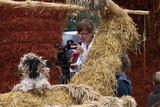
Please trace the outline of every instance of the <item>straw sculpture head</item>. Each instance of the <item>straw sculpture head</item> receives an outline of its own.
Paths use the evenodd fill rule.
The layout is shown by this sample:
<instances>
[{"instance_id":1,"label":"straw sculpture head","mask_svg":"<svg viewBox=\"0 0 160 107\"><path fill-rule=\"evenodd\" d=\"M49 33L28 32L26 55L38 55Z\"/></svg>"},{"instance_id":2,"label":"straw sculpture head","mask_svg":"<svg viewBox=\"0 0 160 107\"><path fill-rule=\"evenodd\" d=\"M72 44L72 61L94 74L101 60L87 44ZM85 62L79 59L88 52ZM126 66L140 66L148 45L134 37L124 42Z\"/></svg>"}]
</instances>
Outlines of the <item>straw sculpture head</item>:
<instances>
[{"instance_id":1,"label":"straw sculpture head","mask_svg":"<svg viewBox=\"0 0 160 107\"><path fill-rule=\"evenodd\" d=\"M21 58L20 63L18 66L18 71L22 72L23 77L22 78L21 82L15 86L13 90L18 90L26 92L30 91L34 89L40 90L42 88L47 88L45 87L50 86L50 83L48 81L50 68L54 67L54 64L47 60L42 59L42 57L38 56L33 53L28 53L26 54Z\"/></svg>"}]
</instances>

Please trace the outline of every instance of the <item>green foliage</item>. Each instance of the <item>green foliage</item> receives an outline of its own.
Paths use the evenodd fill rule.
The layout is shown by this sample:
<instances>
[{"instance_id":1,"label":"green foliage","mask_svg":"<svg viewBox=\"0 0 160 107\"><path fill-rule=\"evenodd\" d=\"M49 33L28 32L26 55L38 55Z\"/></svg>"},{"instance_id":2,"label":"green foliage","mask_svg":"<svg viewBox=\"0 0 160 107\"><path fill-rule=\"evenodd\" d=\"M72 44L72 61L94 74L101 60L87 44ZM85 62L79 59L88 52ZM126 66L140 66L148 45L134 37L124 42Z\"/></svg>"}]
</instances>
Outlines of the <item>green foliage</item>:
<instances>
[{"instance_id":1,"label":"green foliage","mask_svg":"<svg viewBox=\"0 0 160 107\"><path fill-rule=\"evenodd\" d=\"M98 15L94 14L96 13L90 12L83 11L79 12L77 16L70 16L65 30L76 30L77 23L83 19L90 19L94 24L96 28L97 28L100 22L99 19Z\"/></svg>"}]
</instances>

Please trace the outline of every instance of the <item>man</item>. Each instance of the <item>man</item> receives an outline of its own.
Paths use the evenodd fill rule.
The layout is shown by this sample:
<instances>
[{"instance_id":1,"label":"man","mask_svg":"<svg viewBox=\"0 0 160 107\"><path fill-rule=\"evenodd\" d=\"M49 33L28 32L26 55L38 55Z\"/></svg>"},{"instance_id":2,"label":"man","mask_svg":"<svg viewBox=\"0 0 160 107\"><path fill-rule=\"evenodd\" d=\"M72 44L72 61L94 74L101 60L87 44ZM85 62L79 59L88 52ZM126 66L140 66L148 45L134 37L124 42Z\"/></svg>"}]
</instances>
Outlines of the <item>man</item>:
<instances>
[{"instance_id":1,"label":"man","mask_svg":"<svg viewBox=\"0 0 160 107\"><path fill-rule=\"evenodd\" d=\"M129 72L130 70L131 65L130 60L127 54L124 54L121 59L122 64L121 67L121 72L119 72L116 74L117 82L117 94L116 92L117 97L121 97L125 95L131 95L132 87L131 86L131 82L125 74L125 72Z\"/></svg>"},{"instance_id":2,"label":"man","mask_svg":"<svg viewBox=\"0 0 160 107\"><path fill-rule=\"evenodd\" d=\"M156 88L155 89L149 96L147 102L147 107L160 107L160 71L159 71L155 73L154 72L153 79L153 83Z\"/></svg>"},{"instance_id":3,"label":"man","mask_svg":"<svg viewBox=\"0 0 160 107\"><path fill-rule=\"evenodd\" d=\"M81 41L82 41L81 45L77 44L75 47L75 45L71 47L73 48L77 48L75 49L79 50L80 54L78 58L76 63L70 65L72 66L72 67L77 69L79 71L84 63L85 63L87 56L92 44L91 43L91 42L93 38L95 33L94 28L95 30L93 22L91 20L87 19L84 19L78 23L77 27L78 35Z\"/></svg>"}]
</instances>

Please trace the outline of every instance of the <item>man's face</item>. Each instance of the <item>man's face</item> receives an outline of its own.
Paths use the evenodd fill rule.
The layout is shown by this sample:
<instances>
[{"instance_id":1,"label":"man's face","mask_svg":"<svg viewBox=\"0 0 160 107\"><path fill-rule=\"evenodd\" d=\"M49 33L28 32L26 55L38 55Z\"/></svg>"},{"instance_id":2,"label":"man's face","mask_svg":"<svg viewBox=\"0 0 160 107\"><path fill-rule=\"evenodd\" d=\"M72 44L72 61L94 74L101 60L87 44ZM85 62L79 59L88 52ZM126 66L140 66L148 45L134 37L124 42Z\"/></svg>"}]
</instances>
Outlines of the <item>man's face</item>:
<instances>
[{"instance_id":1,"label":"man's face","mask_svg":"<svg viewBox=\"0 0 160 107\"><path fill-rule=\"evenodd\" d=\"M91 33L86 30L82 30L82 31L78 33L79 36L83 43L90 43L94 34L95 33Z\"/></svg>"}]
</instances>

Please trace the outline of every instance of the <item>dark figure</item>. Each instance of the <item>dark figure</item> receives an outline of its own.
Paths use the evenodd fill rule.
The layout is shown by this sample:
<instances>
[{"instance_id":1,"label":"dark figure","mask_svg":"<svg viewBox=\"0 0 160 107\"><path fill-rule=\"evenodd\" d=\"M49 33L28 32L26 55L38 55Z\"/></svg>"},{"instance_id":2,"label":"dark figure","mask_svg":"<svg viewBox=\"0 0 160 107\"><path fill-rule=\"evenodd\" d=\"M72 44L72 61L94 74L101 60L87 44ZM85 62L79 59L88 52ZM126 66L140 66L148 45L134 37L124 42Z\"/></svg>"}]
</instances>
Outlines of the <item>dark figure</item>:
<instances>
[{"instance_id":1,"label":"dark figure","mask_svg":"<svg viewBox=\"0 0 160 107\"><path fill-rule=\"evenodd\" d=\"M62 52L57 55L58 58L61 62L61 66L62 72L61 70L62 73L60 81L61 84L67 84L70 80L70 66L71 68L70 64L71 66L71 61L73 57L73 53L72 49L76 49L74 48L72 48L71 45L78 45L72 40L68 40L66 46L60 47L59 44L56 44L56 46L54 46L60 50L62 50Z\"/></svg>"},{"instance_id":2,"label":"dark figure","mask_svg":"<svg viewBox=\"0 0 160 107\"><path fill-rule=\"evenodd\" d=\"M38 66L42 64L51 69L55 67L55 64L53 62L46 60L42 60L34 58L35 59L28 59L30 58L26 59L23 63L23 66L28 66L29 74L29 78L33 79L37 79L35 78L39 77L40 73L38 70ZM12 71L16 72L20 69L19 68L18 66Z\"/></svg>"},{"instance_id":3,"label":"dark figure","mask_svg":"<svg viewBox=\"0 0 160 107\"><path fill-rule=\"evenodd\" d=\"M131 95L132 88L131 83L131 82L125 74L125 72L126 72L130 71L131 63L130 64L130 59L129 59L127 54L125 54L121 59L122 64L121 67L121 72L119 72L116 74L117 82L117 94L116 92L117 97L120 97L126 95Z\"/></svg>"},{"instance_id":4,"label":"dark figure","mask_svg":"<svg viewBox=\"0 0 160 107\"><path fill-rule=\"evenodd\" d=\"M153 83L155 87L155 89L149 96L147 102L147 107L160 107L160 71L159 71L155 73L154 72L153 79Z\"/></svg>"},{"instance_id":5,"label":"dark figure","mask_svg":"<svg viewBox=\"0 0 160 107\"><path fill-rule=\"evenodd\" d=\"M37 78L39 76L39 72L37 72L39 64L41 63L40 60L36 59L31 59L27 60L23 63L26 64L28 67L29 65L29 77L33 79Z\"/></svg>"}]
</instances>

